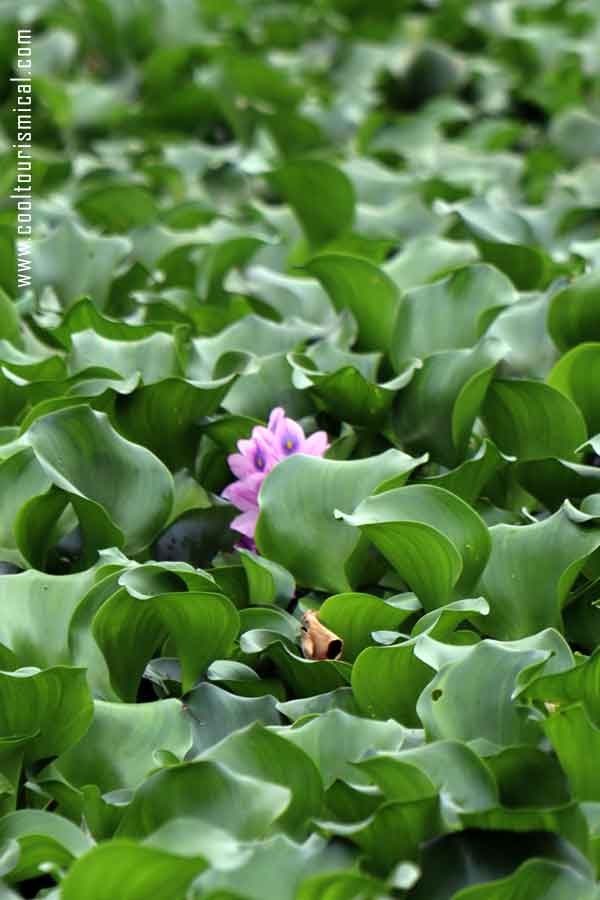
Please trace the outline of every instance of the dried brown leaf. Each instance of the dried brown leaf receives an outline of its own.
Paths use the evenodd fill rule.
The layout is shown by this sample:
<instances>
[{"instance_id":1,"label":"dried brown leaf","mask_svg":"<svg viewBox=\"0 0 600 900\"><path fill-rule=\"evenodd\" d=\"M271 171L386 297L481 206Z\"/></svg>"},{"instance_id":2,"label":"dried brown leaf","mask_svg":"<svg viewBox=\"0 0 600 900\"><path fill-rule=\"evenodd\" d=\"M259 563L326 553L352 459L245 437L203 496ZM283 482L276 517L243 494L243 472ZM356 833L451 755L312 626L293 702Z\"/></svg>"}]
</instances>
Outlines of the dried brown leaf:
<instances>
[{"instance_id":1,"label":"dried brown leaf","mask_svg":"<svg viewBox=\"0 0 600 900\"><path fill-rule=\"evenodd\" d=\"M319 610L308 610L303 615L301 621L301 645L304 658L318 660L337 660L341 658L343 653L343 640L336 634L324 626L319 620Z\"/></svg>"}]
</instances>

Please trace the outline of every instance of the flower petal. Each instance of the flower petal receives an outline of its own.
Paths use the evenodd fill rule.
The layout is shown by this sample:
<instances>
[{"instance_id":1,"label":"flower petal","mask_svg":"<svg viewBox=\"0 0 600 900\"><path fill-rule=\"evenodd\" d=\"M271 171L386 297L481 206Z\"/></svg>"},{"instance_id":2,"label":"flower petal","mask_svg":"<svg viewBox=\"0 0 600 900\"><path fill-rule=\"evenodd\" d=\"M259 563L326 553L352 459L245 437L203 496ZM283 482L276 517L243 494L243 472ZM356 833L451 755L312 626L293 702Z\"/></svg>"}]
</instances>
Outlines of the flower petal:
<instances>
[{"instance_id":1,"label":"flower petal","mask_svg":"<svg viewBox=\"0 0 600 900\"><path fill-rule=\"evenodd\" d=\"M261 472L250 476L242 480L234 482L226 487L222 493L222 497L228 500L239 509L243 511L258 509L258 497L259 491L265 476Z\"/></svg>"},{"instance_id":2,"label":"flower petal","mask_svg":"<svg viewBox=\"0 0 600 900\"><path fill-rule=\"evenodd\" d=\"M330 445L328 439L327 433L323 431L313 433L305 441L301 452L310 455L322 457Z\"/></svg>"},{"instance_id":3,"label":"flower petal","mask_svg":"<svg viewBox=\"0 0 600 900\"><path fill-rule=\"evenodd\" d=\"M268 422L268 430L274 433L276 433L278 429L280 422L284 419L285 415L285 410L281 407L276 407L271 411Z\"/></svg>"},{"instance_id":4,"label":"flower petal","mask_svg":"<svg viewBox=\"0 0 600 900\"><path fill-rule=\"evenodd\" d=\"M259 512L257 508L256 510L247 511L236 517L231 523L230 528L242 534L248 538L253 539L255 532Z\"/></svg>"},{"instance_id":5,"label":"flower petal","mask_svg":"<svg viewBox=\"0 0 600 900\"><path fill-rule=\"evenodd\" d=\"M298 423L291 419L285 418L280 428L277 436L280 451L286 456L298 452L302 453L305 442L305 435L303 429Z\"/></svg>"},{"instance_id":6,"label":"flower petal","mask_svg":"<svg viewBox=\"0 0 600 900\"><path fill-rule=\"evenodd\" d=\"M240 453L233 453L226 458L230 469L237 478L242 479L256 472L253 456L247 456Z\"/></svg>"}]
</instances>

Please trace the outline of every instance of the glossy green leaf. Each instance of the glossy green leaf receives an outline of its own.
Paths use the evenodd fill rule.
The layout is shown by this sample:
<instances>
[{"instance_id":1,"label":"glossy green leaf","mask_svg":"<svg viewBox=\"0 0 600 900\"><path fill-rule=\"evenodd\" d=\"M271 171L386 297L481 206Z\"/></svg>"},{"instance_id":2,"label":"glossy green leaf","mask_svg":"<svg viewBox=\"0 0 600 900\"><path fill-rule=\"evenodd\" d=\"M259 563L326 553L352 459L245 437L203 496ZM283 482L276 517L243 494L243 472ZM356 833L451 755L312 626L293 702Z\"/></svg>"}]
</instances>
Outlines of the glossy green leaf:
<instances>
[{"instance_id":1,"label":"glossy green leaf","mask_svg":"<svg viewBox=\"0 0 600 900\"><path fill-rule=\"evenodd\" d=\"M600 418L598 414L591 387L596 380L600 371L600 343L581 343L566 353L559 360L548 375L548 383L575 403L584 416L589 433L594 434L600 431Z\"/></svg>"},{"instance_id":2,"label":"glossy green leaf","mask_svg":"<svg viewBox=\"0 0 600 900\"><path fill-rule=\"evenodd\" d=\"M113 429L105 415L93 412L89 407L77 406L38 419L28 431L27 438L41 466L55 485L71 495L89 500L102 507L125 536L125 548L134 552L143 548L152 540L169 514L172 502L172 479L163 464L145 448L125 440ZM149 479L153 485L153 492L148 492L146 486Z\"/></svg>"},{"instance_id":3,"label":"glossy green leaf","mask_svg":"<svg viewBox=\"0 0 600 900\"><path fill-rule=\"evenodd\" d=\"M412 357L423 358L435 352L472 346L476 343L484 330L484 315L486 311L510 305L516 297L515 291L510 281L493 267L485 265L472 265L455 271L440 281L408 290L402 297L395 324L391 355L395 368L400 368L402 362Z\"/></svg>"},{"instance_id":4,"label":"glossy green leaf","mask_svg":"<svg viewBox=\"0 0 600 900\"><path fill-rule=\"evenodd\" d=\"M308 272L319 280L327 292L337 310L349 309L356 320L358 326L359 340L358 345L361 350L387 350L391 347L394 323L398 312L399 298L397 287L384 271L366 260L360 258L338 254L323 254L313 259L304 267Z\"/></svg>"},{"instance_id":5,"label":"glossy green leaf","mask_svg":"<svg viewBox=\"0 0 600 900\"><path fill-rule=\"evenodd\" d=\"M486 564L490 549L490 540L486 526L472 508L448 491L427 485L410 485L367 498L349 515L343 516L344 521L360 529L378 548L417 595L425 609L433 609L473 591Z\"/></svg>"},{"instance_id":6,"label":"glossy green leaf","mask_svg":"<svg viewBox=\"0 0 600 900\"><path fill-rule=\"evenodd\" d=\"M342 638L344 642L343 658L352 662L364 648L373 644L372 632L382 630L396 630L401 627L404 620L413 614L418 605L412 604L404 608L393 604L389 604L379 597L362 593L341 593L328 598L320 608L320 620L324 625Z\"/></svg>"},{"instance_id":7,"label":"glossy green leaf","mask_svg":"<svg viewBox=\"0 0 600 900\"><path fill-rule=\"evenodd\" d=\"M371 777L383 792L388 800L401 800L407 798L406 789L415 784L414 769L422 772L441 793L442 800L454 809L475 811L489 809L497 804L497 790L493 779L485 766L464 743L443 740L413 749L401 750L395 754L383 754L365 760L359 764L360 769Z\"/></svg>"},{"instance_id":8,"label":"glossy green leaf","mask_svg":"<svg viewBox=\"0 0 600 900\"><path fill-rule=\"evenodd\" d=\"M4 737L29 736L24 755L28 761L39 760L57 756L81 738L89 728L93 714L93 705L83 669L56 666L42 671L30 668L0 673L0 732Z\"/></svg>"},{"instance_id":9,"label":"glossy green leaf","mask_svg":"<svg viewBox=\"0 0 600 900\"><path fill-rule=\"evenodd\" d=\"M70 664L71 658L68 643L68 628L70 619L80 599L92 586L97 572L93 570L72 575L55 576L33 571L24 572L18 579L7 575L0 576L0 643L10 648L16 656L20 665L34 665L44 669L48 666Z\"/></svg>"},{"instance_id":10,"label":"glossy green leaf","mask_svg":"<svg viewBox=\"0 0 600 900\"><path fill-rule=\"evenodd\" d=\"M578 407L557 390L538 382L521 380L495 380L490 386L483 405L482 418L492 439L502 451L524 460L556 456L573 460L576 456L575 451L586 440L587 432L585 422Z\"/></svg>"},{"instance_id":11,"label":"glossy green leaf","mask_svg":"<svg viewBox=\"0 0 600 900\"><path fill-rule=\"evenodd\" d=\"M304 751L318 767L324 785L327 789L337 779L358 783L361 779L359 771L351 764L357 762L371 750L383 751L398 750L404 742L406 731L399 723L391 721L368 721L348 714L339 709L333 709L305 722L296 723L295 727L282 727L275 729L280 736L291 742Z\"/></svg>"},{"instance_id":12,"label":"glossy green leaf","mask_svg":"<svg viewBox=\"0 0 600 900\"><path fill-rule=\"evenodd\" d=\"M279 821L280 826L292 835L303 835L310 819L320 814L323 798L323 790L320 773L309 756L291 742L256 723L230 735L204 753L202 758L218 762L235 772L280 785L291 792L290 804Z\"/></svg>"},{"instance_id":13,"label":"glossy green leaf","mask_svg":"<svg viewBox=\"0 0 600 900\"><path fill-rule=\"evenodd\" d=\"M573 796L579 800L597 801L600 796L600 782L596 768L593 764L596 752L596 748L600 746L600 729L591 722L582 704L576 704L560 707L544 720L543 727L557 755L561 765L568 777Z\"/></svg>"},{"instance_id":14,"label":"glossy green leaf","mask_svg":"<svg viewBox=\"0 0 600 900\"><path fill-rule=\"evenodd\" d=\"M71 822L59 816L43 810L25 809L5 815L0 823L0 841L16 840L21 848L16 866L9 873L10 881L18 881L34 878L39 874L41 865L50 862L54 865L61 867L69 866L73 860L85 854L92 846L92 841L83 831Z\"/></svg>"},{"instance_id":15,"label":"glossy green leaf","mask_svg":"<svg viewBox=\"0 0 600 900\"><path fill-rule=\"evenodd\" d=\"M394 432L410 452L422 452L426 447L434 460L451 467L464 459L475 420L479 413L496 366L505 353L505 345L496 339L484 339L471 349L445 351L433 354L424 361L423 368L417 372L405 390L398 396L393 414Z\"/></svg>"},{"instance_id":16,"label":"glossy green leaf","mask_svg":"<svg viewBox=\"0 0 600 900\"><path fill-rule=\"evenodd\" d=\"M307 872L316 873L325 872L350 863L352 855L343 847L329 845L315 834L302 844L294 843L282 835L277 835L252 848L250 855L241 858L238 866L227 871L214 870L198 878L198 896L225 897L243 897L252 900L260 900L264 896L265 884L269 883L269 895L275 900L293 900L297 897L304 897L302 883L306 877ZM272 878L276 871L278 878Z\"/></svg>"},{"instance_id":17,"label":"glossy green leaf","mask_svg":"<svg viewBox=\"0 0 600 900\"><path fill-rule=\"evenodd\" d=\"M350 511L369 493L387 482L395 484L402 483L420 462L397 451L389 451L369 459L341 462L300 455L290 456L270 473L261 490L259 519L256 540L261 553L288 569L300 584L327 590L347 590L365 578L363 568L368 553L366 543L354 529L334 517L334 510Z\"/></svg>"},{"instance_id":18,"label":"glossy green leaf","mask_svg":"<svg viewBox=\"0 0 600 900\"><path fill-rule=\"evenodd\" d=\"M539 727L526 708L511 700L517 678L523 669L546 661L550 651L499 644L489 641L484 641L472 647L462 658L442 667L420 696L416 709L430 740L454 740L465 741L484 739L495 745L506 745L520 743L536 743L539 737ZM476 703L475 696L486 698L486 704Z\"/></svg>"},{"instance_id":19,"label":"glossy green leaf","mask_svg":"<svg viewBox=\"0 0 600 900\"><path fill-rule=\"evenodd\" d=\"M533 859L526 862L511 876L501 881L462 890L455 896L457 900L506 900L524 893L533 900L556 900L567 895L575 900L597 900L598 892L591 879L568 867L551 861Z\"/></svg>"},{"instance_id":20,"label":"glossy green leaf","mask_svg":"<svg viewBox=\"0 0 600 900\"><path fill-rule=\"evenodd\" d=\"M137 787L156 766L155 752L165 750L182 759L191 747L191 724L183 717L181 703L173 698L144 704L126 704L95 701L92 721L90 727L84 736L59 757L55 767L73 786L82 787L89 784L97 785L103 793L120 789ZM115 754L116 746L120 750Z\"/></svg>"},{"instance_id":21,"label":"glossy green leaf","mask_svg":"<svg viewBox=\"0 0 600 900\"><path fill-rule=\"evenodd\" d=\"M254 723L260 722L266 725L276 725L280 723L280 719L275 698L268 695L261 697L240 697L210 683L204 681L185 696L185 707L191 722L193 737L193 754L199 755L228 736Z\"/></svg>"},{"instance_id":22,"label":"glossy green leaf","mask_svg":"<svg viewBox=\"0 0 600 900\"><path fill-rule=\"evenodd\" d=\"M563 351L571 348L584 341L594 341L600 339L600 324L599 277L596 272L592 272L575 280L572 284L555 294L548 313L548 329L554 341Z\"/></svg>"},{"instance_id":23,"label":"glossy green leaf","mask_svg":"<svg viewBox=\"0 0 600 900\"><path fill-rule=\"evenodd\" d=\"M404 370L391 380L378 384L370 382L352 365L340 368L328 374L319 372L309 357L298 354L289 354L288 359L293 369L292 381L298 389L308 390L326 411L334 413L344 420L352 424L371 428L386 417L392 405L396 393L407 385L420 365L420 361L414 359L409 361Z\"/></svg>"},{"instance_id":24,"label":"glossy green leaf","mask_svg":"<svg viewBox=\"0 0 600 900\"><path fill-rule=\"evenodd\" d=\"M518 639L534 633L545 627L562 628L561 611L572 584L588 558L600 544L600 531L595 523L583 524L573 518L570 506L565 506L548 519L531 525L495 525L490 530L492 545L491 554L478 588L490 603L490 613L486 620L486 632L500 639Z\"/></svg>"},{"instance_id":25,"label":"glossy green leaf","mask_svg":"<svg viewBox=\"0 0 600 900\"><path fill-rule=\"evenodd\" d=\"M142 599L132 597L124 590L120 590L104 603L96 615L92 625L94 636L104 655L110 670L113 687L124 700L135 700L138 684L146 664L167 634L173 642L181 661L184 691L189 689L212 661L227 654L239 630L239 617L236 609L226 597L217 593L186 591L158 595L152 598Z\"/></svg>"},{"instance_id":26,"label":"glossy green leaf","mask_svg":"<svg viewBox=\"0 0 600 900\"><path fill-rule=\"evenodd\" d=\"M201 858L187 858L158 849L139 845L131 841L121 840L96 846L81 858L70 870L61 887L61 896L66 900L102 900L114 897L116 893L125 900L143 900L151 893L156 899L183 898L192 881L206 868L206 862Z\"/></svg>"},{"instance_id":27,"label":"glossy green leaf","mask_svg":"<svg viewBox=\"0 0 600 900\"><path fill-rule=\"evenodd\" d=\"M415 654L416 645L423 633L441 640L449 640L461 622L474 617L477 622L488 612L488 607L484 600L456 601L421 618L415 627L413 637L400 643L389 646L369 647L360 654L353 667L352 676L352 688L361 712L373 718L393 718L411 727L420 726L420 721L416 713L415 706L419 695L433 677L434 669Z\"/></svg>"},{"instance_id":28,"label":"glossy green leaf","mask_svg":"<svg viewBox=\"0 0 600 900\"><path fill-rule=\"evenodd\" d=\"M107 300L114 267L126 257L132 245L127 238L98 236L84 230L74 223L66 221L36 244L33 256L32 267L34 288L40 290L50 284L64 305L69 306L83 294L91 294L100 308L104 307ZM76 259L81 260L76 272L70 263Z\"/></svg>"},{"instance_id":29,"label":"glossy green leaf","mask_svg":"<svg viewBox=\"0 0 600 900\"><path fill-rule=\"evenodd\" d=\"M295 588L294 579L288 571L273 561L241 549L240 554L248 581L249 597L251 603L260 604L274 603L287 606L294 594Z\"/></svg>"},{"instance_id":30,"label":"glossy green leaf","mask_svg":"<svg viewBox=\"0 0 600 900\"><path fill-rule=\"evenodd\" d=\"M150 834L175 816L191 818L198 823L205 822L223 829L242 840L250 840L265 836L274 822L287 808L290 798L290 791L277 785L234 773L213 761L202 760L165 769L151 776L139 787L126 811L117 833L119 837L142 837Z\"/></svg>"},{"instance_id":31,"label":"glossy green leaf","mask_svg":"<svg viewBox=\"0 0 600 900\"><path fill-rule=\"evenodd\" d=\"M351 182L340 170L325 161L307 160L294 160L269 173L269 179L276 189L289 203L298 218L309 241L313 247L318 248L340 234L350 229L354 216L354 193ZM318 203L312 202L318 196Z\"/></svg>"}]
</instances>

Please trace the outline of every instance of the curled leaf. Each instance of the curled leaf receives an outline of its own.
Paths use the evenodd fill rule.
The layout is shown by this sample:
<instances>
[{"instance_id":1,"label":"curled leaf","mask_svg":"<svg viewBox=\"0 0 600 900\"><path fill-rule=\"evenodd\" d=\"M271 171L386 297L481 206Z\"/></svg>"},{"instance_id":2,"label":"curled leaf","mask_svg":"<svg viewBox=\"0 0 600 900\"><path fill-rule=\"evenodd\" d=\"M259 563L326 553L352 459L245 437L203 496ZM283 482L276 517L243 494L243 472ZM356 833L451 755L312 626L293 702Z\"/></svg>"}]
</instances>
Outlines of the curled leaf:
<instances>
[{"instance_id":1,"label":"curled leaf","mask_svg":"<svg viewBox=\"0 0 600 900\"><path fill-rule=\"evenodd\" d=\"M308 610L303 615L301 621L301 645L304 658L318 660L337 660L342 658L344 643L339 636L324 626L319 620L319 610Z\"/></svg>"}]
</instances>

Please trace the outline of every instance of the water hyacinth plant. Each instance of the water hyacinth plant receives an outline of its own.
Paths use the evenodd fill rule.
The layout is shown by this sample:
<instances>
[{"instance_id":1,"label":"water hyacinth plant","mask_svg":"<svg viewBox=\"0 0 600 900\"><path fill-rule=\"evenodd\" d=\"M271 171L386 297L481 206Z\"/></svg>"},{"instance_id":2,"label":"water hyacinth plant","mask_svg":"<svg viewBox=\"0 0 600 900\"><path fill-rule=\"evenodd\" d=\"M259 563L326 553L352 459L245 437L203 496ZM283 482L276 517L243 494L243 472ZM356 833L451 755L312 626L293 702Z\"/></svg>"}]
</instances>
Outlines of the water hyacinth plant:
<instances>
[{"instance_id":1,"label":"water hyacinth plant","mask_svg":"<svg viewBox=\"0 0 600 900\"><path fill-rule=\"evenodd\" d=\"M600 7L598 0L0 0L0 410L0 900L600 900Z\"/></svg>"},{"instance_id":2,"label":"water hyacinth plant","mask_svg":"<svg viewBox=\"0 0 600 900\"><path fill-rule=\"evenodd\" d=\"M322 457L330 445L325 431L318 431L307 437L299 423L285 416L285 409L277 406L270 414L267 426L254 426L250 439L240 440L237 444L239 452L228 456L229 467L237 479L223 491L222 496L242 512L231 522L231 528L242 535L241 545L255 550L254 538L259 512L259 497L260 489L268 473L281 461L294 454L301 454Z\"/></svg>"}]
</instances>

